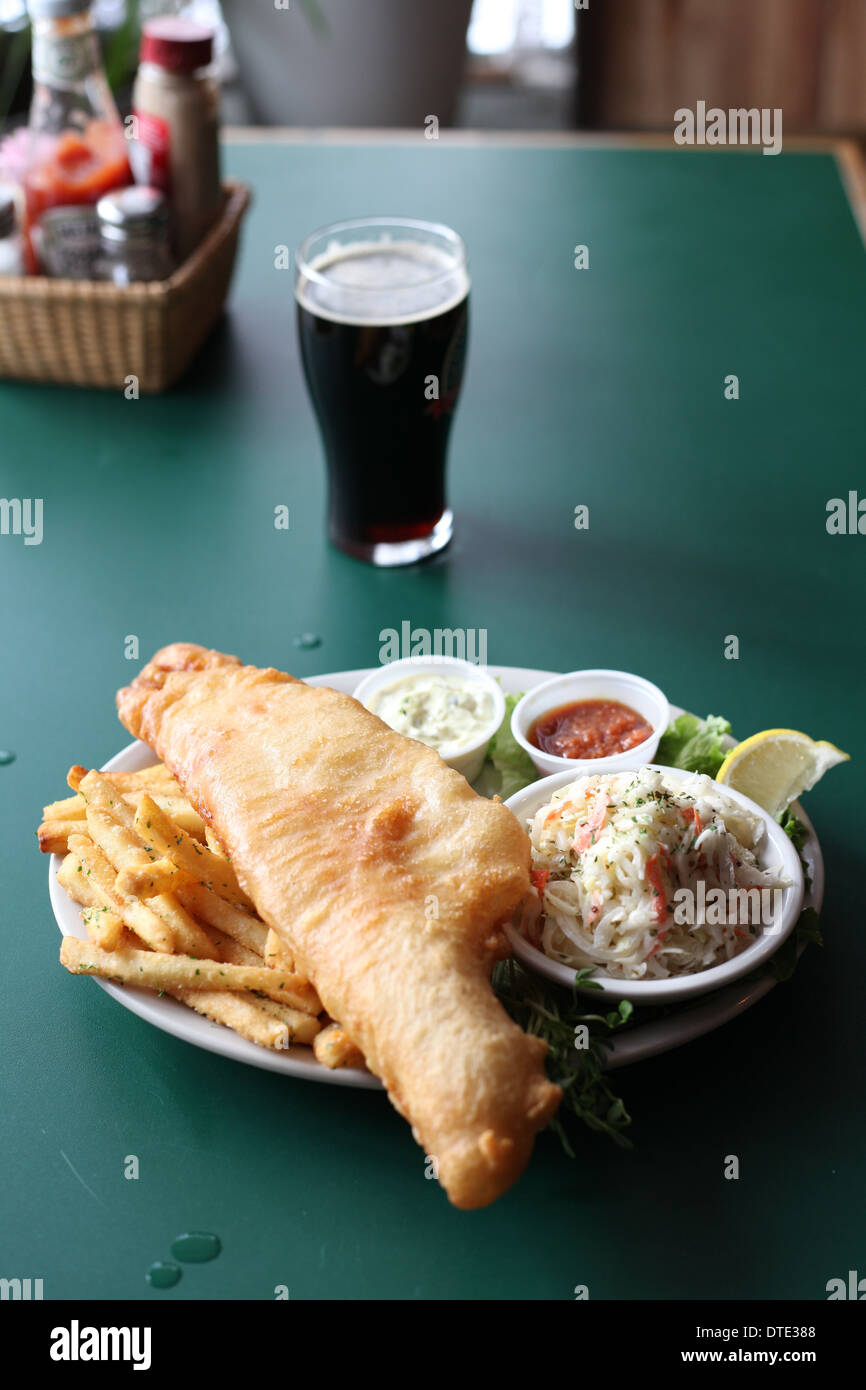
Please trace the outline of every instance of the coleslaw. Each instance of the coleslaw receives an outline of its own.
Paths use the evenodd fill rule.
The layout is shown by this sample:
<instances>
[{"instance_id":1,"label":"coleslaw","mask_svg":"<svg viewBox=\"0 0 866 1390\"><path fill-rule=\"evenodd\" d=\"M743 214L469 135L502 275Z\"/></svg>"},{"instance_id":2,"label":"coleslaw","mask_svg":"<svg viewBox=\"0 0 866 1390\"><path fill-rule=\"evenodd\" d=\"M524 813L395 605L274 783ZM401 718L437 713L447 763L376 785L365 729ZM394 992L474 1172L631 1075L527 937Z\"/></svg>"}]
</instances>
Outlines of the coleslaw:
<instances>
[{"instance_id":1,"label":"coleslaw","mask_svg":"<svg viewBox=\"0 0 866 1390\"><path fill-rule=\"evenodd\" d=\"M686 785L651 767L634 772L582 777L556 792L529 822L533 885L516 921L528 939L553 959L577 969L593 967L620 979L656 979L703 970L733 957L773 920L778 893L788 882L761 867L756 856L765 834L764 822L725 794L708 776L696 774Z\"/></svg>"}]
</instances>

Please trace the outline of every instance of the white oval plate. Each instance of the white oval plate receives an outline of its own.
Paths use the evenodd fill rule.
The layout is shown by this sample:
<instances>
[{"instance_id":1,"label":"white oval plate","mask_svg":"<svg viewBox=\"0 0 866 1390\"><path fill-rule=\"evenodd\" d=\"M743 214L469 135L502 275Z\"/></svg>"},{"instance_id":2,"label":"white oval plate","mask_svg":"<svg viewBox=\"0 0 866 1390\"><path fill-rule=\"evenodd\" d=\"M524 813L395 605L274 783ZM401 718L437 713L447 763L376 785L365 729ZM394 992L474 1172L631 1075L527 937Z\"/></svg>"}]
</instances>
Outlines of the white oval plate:
<instances>
[{"instance_id":1,"label":"white oval plate","mask_svg":"<svg viewBox=\"0 0 866 1390\"><path fill-rule=\"evenodd\" d=\"M93 977L98 985L124 1007L165 1032L204 1049L253 1066L309 1080L338 1085L382 1089L379 1080L364 1069L328 1069L316 1060L310 1048L296 1047L280 1053L254 1045L221 1025L215 1024L176 1001L128 986L122 986ZM746 1010L768 993L776 981L770 974L755 982L743 981L706 997L702 1003L638 1026L613 1038L608 1066L617 1067L662 1053L715 1029ZM49 891L52 908L62 934L87 939L78 908L55 880L61 857L51 856L49 867ZM820 846L807 816L798 805L794 810L808 828L809 836L803 851L813 885L803 904L819 911L823 897L824 875ZM486 669L500 679L506 694L519 694L556 673L525 668L491 666ZM156 761L150 749L140 741L127 745L105 765L105 770L136 771ZM329 687L350 694L370 671L361 669L306 678L309 685ZM672 705L671 718L683 712Z\"/></svg>"}]
</instances>

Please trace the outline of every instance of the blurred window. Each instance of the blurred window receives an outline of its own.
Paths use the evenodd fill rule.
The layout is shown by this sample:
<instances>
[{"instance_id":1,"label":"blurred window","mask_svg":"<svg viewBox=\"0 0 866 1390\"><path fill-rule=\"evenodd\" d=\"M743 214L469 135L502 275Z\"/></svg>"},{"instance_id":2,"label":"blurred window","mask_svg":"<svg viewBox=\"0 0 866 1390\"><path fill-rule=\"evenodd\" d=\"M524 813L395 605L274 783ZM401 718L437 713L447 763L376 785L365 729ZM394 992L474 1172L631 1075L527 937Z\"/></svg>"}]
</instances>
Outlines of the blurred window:
<instances>
[{"instance_id":1,"label":"blurred window","mask_svg":"<svg viewBox=\"0 0 866 1390\"><path fill-rule=\"evenodd\" d=\"M522 52L567 49L574 41L575 29L574 0L475 0L468 33L468 45L470 53L479 57L518 55Z\"/></svg>"}]
</instances>

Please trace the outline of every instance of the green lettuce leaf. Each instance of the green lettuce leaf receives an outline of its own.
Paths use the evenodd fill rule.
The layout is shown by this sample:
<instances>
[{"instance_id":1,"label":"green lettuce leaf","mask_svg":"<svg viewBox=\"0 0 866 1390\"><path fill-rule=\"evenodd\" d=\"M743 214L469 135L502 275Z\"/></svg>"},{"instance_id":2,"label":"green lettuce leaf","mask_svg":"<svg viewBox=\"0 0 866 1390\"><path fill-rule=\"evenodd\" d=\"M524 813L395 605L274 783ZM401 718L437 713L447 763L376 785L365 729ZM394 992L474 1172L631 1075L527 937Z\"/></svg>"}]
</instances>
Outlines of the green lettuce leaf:
<instances>
[{"instance_id":1,"label":"green lettuce leaf","mask_svg":"<svg viewBox=\"0 0 866 1390\"><path fill-rule=\"evenodd\" d=\"M788 809L782 815L780 822L781 827L791 840L795 848L800 856L809 832L805 824Z\"/></svg>"},{"instance_id":2,"label":"green lettuce leaf","mask_svg":"<svg viewBox=\"0 0 866 1390\"><path fill-rule=\"evenodd\" d=\"M684 713L672 722L660 741L655 761L660 764L710 776L715 777L725 757L723 737L730 732L730 723L719 716L709 715L704 721L689 713Z\"/></svg>"},{"instance_id":3,"label":"green lettuce leaf","mask_svg":"<svg viewBox=\"0 0 866 1390\"><path fill-rule=\"evenodd\" d=\"M501 781L498 793L504 801L538 779L538 774L530 757L515 740L511 731L511 718L513 711L521 696L505 695L506 712L503 721L490 743L487 755Z\"/></svg>"},{"instance_id":4,"label":"green lettuce leaf","mask_svg":"<svg viewBox=\"0 0 866 1390\"><path fill-rule=\"evenodd\" d=\"M802 851L809 834L806 825L788 809L783 814L780 820L781 827L791 840L798 854L802 866L807 894L811 892L812 886L812 880L807 861L803 857Z\"/></svg>"}]
</instances>

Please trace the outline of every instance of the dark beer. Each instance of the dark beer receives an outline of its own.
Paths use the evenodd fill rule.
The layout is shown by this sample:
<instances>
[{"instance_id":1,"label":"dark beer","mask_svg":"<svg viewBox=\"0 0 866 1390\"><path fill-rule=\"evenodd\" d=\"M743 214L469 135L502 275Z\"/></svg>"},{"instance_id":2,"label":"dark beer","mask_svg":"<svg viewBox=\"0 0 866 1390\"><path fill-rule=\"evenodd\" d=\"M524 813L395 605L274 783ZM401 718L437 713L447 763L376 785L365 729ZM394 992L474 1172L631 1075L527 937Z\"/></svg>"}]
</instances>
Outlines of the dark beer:
<instances>
[{"instance_id":1,"label":"dark beer","mask_svg":"<svg viewBox=\"0 0 866 1390\"><path fill-rule=\"evenodd\" d=\"M356 241L329 247L300 269L297 282L298 324L304 370L323 439L329 474L329 534L334 543L350 553L378 564L405 564L438 550L451 538L451 515L447 508L445 480L448 439L463 376L467 337L469 283L461 253L457 258L452 247L414 240L411 229L394 228L386 241L367 228Z\"/></svg>"}]
</instances>

